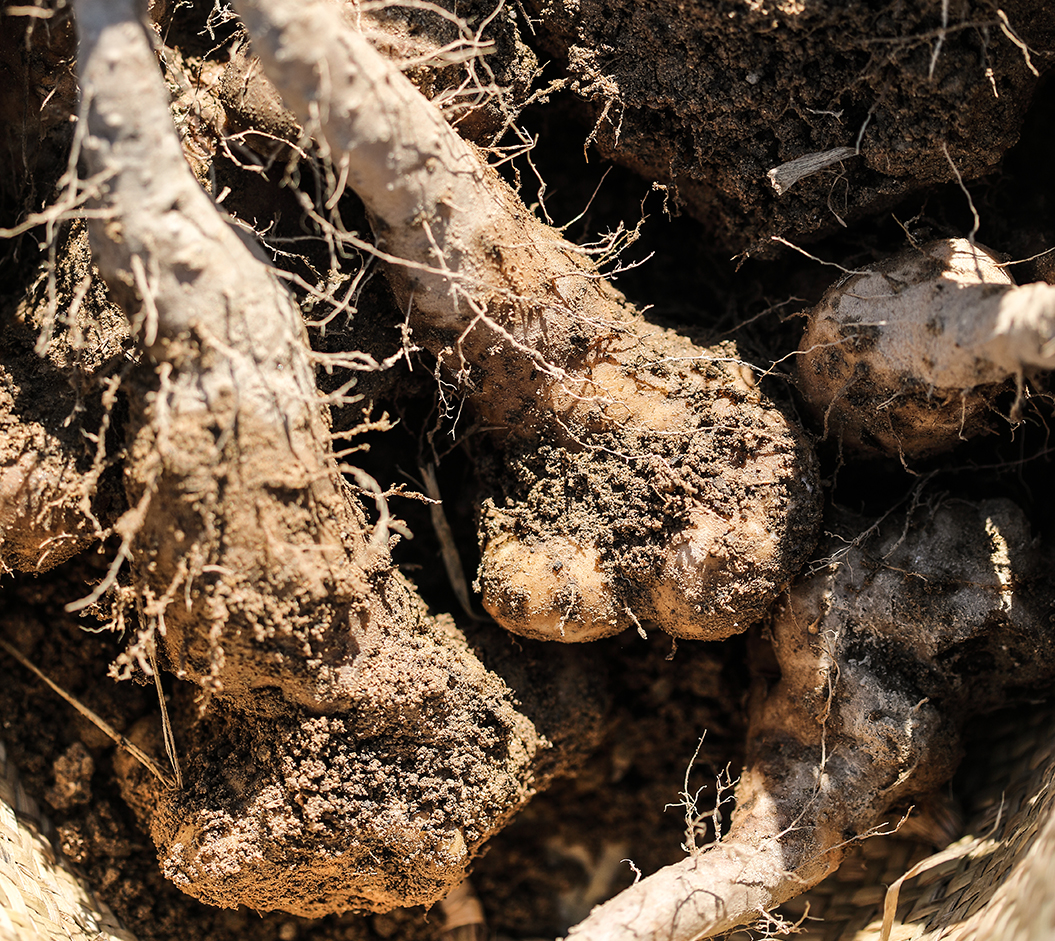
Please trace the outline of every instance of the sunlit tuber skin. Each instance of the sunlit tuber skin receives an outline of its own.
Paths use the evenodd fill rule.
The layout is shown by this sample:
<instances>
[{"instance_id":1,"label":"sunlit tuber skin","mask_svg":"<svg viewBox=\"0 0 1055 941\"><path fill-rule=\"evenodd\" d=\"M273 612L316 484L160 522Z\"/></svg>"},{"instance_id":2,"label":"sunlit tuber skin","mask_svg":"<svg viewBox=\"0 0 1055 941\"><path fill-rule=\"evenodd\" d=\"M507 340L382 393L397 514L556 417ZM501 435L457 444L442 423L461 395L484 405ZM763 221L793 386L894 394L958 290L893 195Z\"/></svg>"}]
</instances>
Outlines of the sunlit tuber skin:
<instances>
[{"instance_id":1,"label":"sunlit tuber skin","mask_svg":"<svg viewBox=\"0 0 1055 941\"><path fill-rule=\"evenodd\" d=\"M765 611L811 550L820 494L809 445L789 420L761 395L733 347L706 350L644 321L596 271L582 251L531 215L517 196L395 68L344 23L336 6L326 2L294 3L287 0L240 0L236 5L267 74L301 124L312 132L367 207L397 297L410 314L414 334L466 388L479 420L490 428L514 486L483 506L480 584L485 608L504 626L527 636L568 641L591 640L648 621L679 637L718 639L745 629ZM569 509L555 520L531 508L538 490L574 476L586 481L576 494L567 486L559 495ZM598 494L591 481L609 479L629 469L636 506ZM566 456L575 469L545 465Z\"/></svg>"},{"instance_id":2,"label":"sunlit tuber skin","mask_svg":"<svg viewBox=\"0 0 1055 941\"><path fill-rule=\"evenodd\" d=\"M746 768L735 791L737 804L729 832L717 843L640 881L597 909L569 933L569 941L696 941L754 921L760 914L807 890L837 868L848 846L880 823L889 810L939 786L951 776L960 757L959 734L964 718L1049 685L1055 675L1055 635L1051 622L1055 592L1050 583L1050 555L1039 552L1023 512L1006 500L976 504L951 501L910 521L893 519L847 550L848 542L867 529L866 521L843 519L835 528L842 537L823 547L837 560L800 580L778 604L771 621L771 640L781 677L770 687L759 677L750 702Z\"/></svg>"},{"instance_id":3,"label":"sunlit tuber skin","mask_svg":"<svg viewBox=\"0 0 1055 941\"><path fill-rule=\"evenodd\" d=\"M848 274L833 286L810 313L797 364L799 386L824 434L838 439L847 450L870 456L884 455L920 458L937 454L986 429L992 397L1012 377L1055 367L1055 288L1043 283L1017 287L994 255L965 239L948 239L911 248L867 271Z\"/></svg>"},{"instance_id":4,"label":"sunlit tuber skin","mask_svg":"<svg viewBox=\"0 0 1055 941\"><path fill-rule=\"evenodd\" d=\"M79 71L86 111L84 160L97 182L90 232L97 267L134 327L147 367L128 391L132 399L126 483L132 507L119 523L141 617L138 660L149 671L155 638L165 663L197 686L178 684L172 705L183 787L168 788L131 760L117 759L123 792L154 836L165 875L190 895L219 906L279 909L310 917L351 909L379 911L437 902L464 879L470 860L523 804L597 737L598 696L568 657L548 659L523 686L532 713L451 622L433 617L390 562L388 529L374 531L337 470L326 409L318 393L301 313L256 246L243 238L202 191L183 158L155 57L133 0L78 0ZM591 717L580 727L553 734L561 709ZM566 691L540 704L531 690L550 687ZM160 734L149 745L162 755Z\"/></svg>"}]
</instances>

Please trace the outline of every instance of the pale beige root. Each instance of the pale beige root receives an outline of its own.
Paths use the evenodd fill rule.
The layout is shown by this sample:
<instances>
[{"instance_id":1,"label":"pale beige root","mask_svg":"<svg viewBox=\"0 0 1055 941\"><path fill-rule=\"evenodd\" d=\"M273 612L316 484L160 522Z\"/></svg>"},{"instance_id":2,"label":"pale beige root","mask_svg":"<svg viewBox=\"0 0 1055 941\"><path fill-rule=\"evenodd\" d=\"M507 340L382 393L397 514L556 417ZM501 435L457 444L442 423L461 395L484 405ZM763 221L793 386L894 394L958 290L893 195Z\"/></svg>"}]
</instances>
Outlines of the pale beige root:
<instances>
[{"instance_id":1,"label":"pale beige root","mask_svg":"<svg viewBox=\"0 0 1055 941\"><path fill-rule=\"evenodd\" d=\"M285 0L243 0L236 5L266 72L302 125L312 132L367 207L398 298L410 311L414 334L466 388L480 421L492 427L512 489L483 506L481 584L484 605L504 627L532 637L584 641L649 621L677 636L716 639L744 629L762 614L811 548L820 499L810 448L789 420L757 391L733 347L709 351L645 322L595 270L582 251L533 217L517 196L396 69L347 26L328 2L292 3ZM620 498L601 499L589 484L559 493L566 509L555 518L533 510L541 488L564 479L561 468L539 466L543 453L591 463L578 476L599 481L629 471L637 505L629 511Z\"/></svg>"},{"instance_id":2,"label":"pale beige root","mask_svg":"<svg viewBox=\"0 0 1055 941\"><path fill-rule=\"evenodd\" d=\"M146 617L157 626L174 667L205 686L232 696L265 686L280 687L289 698L317 706L343 698L341 673L360 636L376 631L366 572L387 565L385 542L370 546L361 512L345 496L331 454L328 418L316 392L302 318L290 296L271 273L261 253L224 220L190 173L175 135L152 51L128 4L80 4L82 88L88 107L88 131L83 150L91 172L111 176L99 201L111 217L92 221L90 232L95 261L158 369L134 402L133 436L125 477L132 509L120 526L129 541Z\"/></svg>"},{"instance_id":3,"label":"pale beige root","mask_svg":"<svg viewBox=\"0 0 1055 941\"><path fill-rule=\"evenodd\" d=\"M462 880L472 857L526 800L596 735L598 703L564 657L536 685L565 684L570 713L591 716L580 729L555 729L561 710L536 701L527 680L523 706L453 625L430 616L390 563L388 529L372 530L338 474L299 310L255 248L221 217L184 162L149 39L130 0L82 0L76 7L81 40L79 66L88 119L83 148L90 171L105 178L91 232L98 267L125 309L152 367L134 389L126 481L132 507L120 522L142 620L140 642L127 656L148 664L155 636L168 664L205 690L179 684L173 707L183 789L167 789L129 762L121 764L122 790L147 824L158 846L165 874L185 891L214 905L277 908L306 915L434 903Z\"/></svg>"},{"instance_id":4,"label":"pale beige root","mask_svg":"<svg viewBox=\"0 0 1055 941\"><path fill-rule=\"evenodd\" d=\"M1055 367L1055 288L1043 283L1018 287L991 253L965 239L949 239L911 248L865 272L850 274L838 281L811 312L798 357L798 383L819 425L854 452L922 457L943 452L987 427L993 394L1010 378Z\"/></svg>"},{"instance_id":5,"label":"pale beige root","mask_svg":"<svg viewBox=\"0 0 1055 941\"><path fill-rule=\"evenodd\" d=\"M892 807L931 790L951 777L959 757L959 730L965 716L998 706L1014 688L1020 696L1049 684L1055 673L1055 637L1049 618L1055 596L1046 574L1051 562L1039 552L1022 511L1007 501L996 500L976 505L949 501L920 521L892 520L847 552L848 541L867 528L866 521L844 519L832 527L841 535L826 545L839 559L800 581L777 606L771 622L772 647L781 675L770 689L760 676L750 703L747 766L736 789L737 806L729 831L719 842L642 880L600 907L568 934L577 941L638 941L642 938L693 941L754 921L764 912L813 886L838 866L850 841L868 834Z\"/></svg>"}]
</instances>

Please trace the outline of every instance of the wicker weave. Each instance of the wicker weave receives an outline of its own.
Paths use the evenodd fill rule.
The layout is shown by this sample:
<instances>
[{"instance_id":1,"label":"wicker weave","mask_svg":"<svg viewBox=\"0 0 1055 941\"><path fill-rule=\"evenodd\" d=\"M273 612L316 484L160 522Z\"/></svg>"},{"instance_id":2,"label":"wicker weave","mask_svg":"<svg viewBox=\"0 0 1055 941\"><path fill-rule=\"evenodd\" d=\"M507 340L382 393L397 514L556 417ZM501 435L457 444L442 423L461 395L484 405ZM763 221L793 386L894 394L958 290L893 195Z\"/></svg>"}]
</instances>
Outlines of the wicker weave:
<instances>
[{"instance_id":1,"label":"wicker weave","mask_svg":"<svg viewBox=\"0 0 1055 941\"><path fill-rule=\"evenodd\" d=\"M122 927L110 910L96 897L83 878L56 848L52 831L35 802L26 795L8 758L4 745L0 741L0 941L135 941L134 936Z\"/></svg>"},{"instance_id":2,"label":"wicker weave","mask_svg":"<svg viewBox=\"0 0 1055 941\"><path fill-rule=\"evenodd\" d=\"M880 941L888 887L915 867L921 871L902 883L889 941L1053 941L1055 937L1055 708L1047 706L992 724L975 748L976 779L968 799L971 816L965 836L941 853L932 855L930 847L895 836L866 840L827 881L782 909L783 918L800 922L800 941ZM51 830L33 801L24 793L0 743L0 941L135 941L54 847Z\"/></svg>"},{"instance_id":3,"label":"wicker weave","mask_svg":"<svg viewBox=\"0 0 1055 941\"><path fill-rule=\"evenodd\" d=\"M806 941L880 941L888 888L914 867L923 870L901 885L889 940L899 941L1055 941L1055 710L1050 705L1006 716L988 726L972 748L970 776L976 789L965 797L971 815L963 838L936 855L929 846L892 836L865 841L828 880L782 909L783 917L796 922L808 913L796 938Z\"/></svg>"}]
</instances>

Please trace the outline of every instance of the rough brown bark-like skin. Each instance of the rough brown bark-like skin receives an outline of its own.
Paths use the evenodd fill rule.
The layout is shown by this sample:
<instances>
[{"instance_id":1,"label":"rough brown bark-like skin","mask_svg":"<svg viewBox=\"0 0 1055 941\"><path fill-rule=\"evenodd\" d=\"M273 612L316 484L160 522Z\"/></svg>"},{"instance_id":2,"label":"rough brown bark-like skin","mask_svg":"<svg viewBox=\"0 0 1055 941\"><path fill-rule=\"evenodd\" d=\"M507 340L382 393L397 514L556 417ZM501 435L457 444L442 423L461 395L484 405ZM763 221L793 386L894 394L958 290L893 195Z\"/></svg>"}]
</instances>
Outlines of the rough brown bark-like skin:
<instances>
[{"instance_id":1,"label":"rough brown bark-like skin","mask_svg":"<svg viewBox=\"0 0 1055 941\"><path fill-rule=\"evenodd\" d=\"M79 552L98 537L91 515L94 481L90 490L86 471L91 465L91 454L81 434L81 423L65 429L55 417L73 412L76 397L62 375L42 369L35 351L23 348L7 331L0 339L0 574L13 570L44 572Z\"/></svg>"},{"instance_id":2,"label":"rough brown bark-like skin","mask_svg":"<svg viewBox=\"0 0 1055 941\"><path fill-rule=\"evenodd\" d=\"M114 522L125 505L119 475L114 467L120 457L120 411L113 388L130 346L125 315L106 298L105 286L93 274L84 223L65 223L56 231L55 263L43 262L24 297L0 304L0 571L45 572L96 542Z\"/></svg>"},{"instance_id":3,"label":"rough brown bark-like skin","mask_svg":"<svg viewBox=\"0 0 1055 941\"><path fill-rule=\"evenodd\" d=\"M212 905L284 911L310 918L345 910L385 912L397 907L434 904L459 883L483 844L556 775L565 774L598 741L603 697L600 682L575 660L522 649L514 660L471 645L449 621L430 619L422 611L419 622L360 655L364 669L351 696L353 709L322 714L286 708L265 721L223 701L215 701L203 717L190 696L183 696L174 713L182 755L191 757L182 791L166 789L129 758L119 758L122 791L154 838L163 873L184 891ZM160 734L151 725L139 731L145 746L160 754ZM503 675L525 692L515 697Z\"/></svg>"}]
</instances>

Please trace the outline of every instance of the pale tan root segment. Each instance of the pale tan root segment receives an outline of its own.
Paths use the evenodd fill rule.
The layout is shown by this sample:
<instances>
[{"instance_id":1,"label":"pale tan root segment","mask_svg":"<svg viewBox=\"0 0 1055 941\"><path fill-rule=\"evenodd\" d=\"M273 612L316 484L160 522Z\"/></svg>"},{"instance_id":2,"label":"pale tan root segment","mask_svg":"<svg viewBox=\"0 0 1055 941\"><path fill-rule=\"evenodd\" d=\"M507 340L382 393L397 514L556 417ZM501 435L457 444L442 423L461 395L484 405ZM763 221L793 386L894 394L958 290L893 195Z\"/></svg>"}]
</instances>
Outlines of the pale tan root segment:
<instances>
[{"instance_id":1,"label":"pale tan root segment","mask_svg":"<svg viewBox=\"0 0 1055 941\"><path fill-rule=\"evenodd\" d=\"M646 323L593 268L582 252L532 216L517 196L402 75L345 22L336 6L327 2L292 3L285 0L241 0L236 5L266 73L302 125L313 134L369 209L391 283L409 315L414 334L469 390L469 400L500 450L551 443L572 453L588 450L634 464L653 488L649 520L642 520L632 557L612 558L613 531L620 523L620 506L574 503L561 529L535 522L520 492L483 514L480 581L485 607L504 627L532 637L582 641L614 633L647 619L676 636L716 639L747 628L788 582L811 548L820 492L809 446L792 423L748 382L735 350L705 350ZM659 449L659 472L637 462Z\"/></svg>"},{"instance_id":2,"label":"pale tan root segment","mask_svg":"<svg viewBox=\"0 0 1055 941\"><path fill-rule=\"evenodd\" d=\"M695 941L747 923L817 883L838 866L850 842L869 833L891 808L943 785L960 761L959 732L966 717L1002 705L1009 690L1043 689L1055 673L1055 638L1050 629L1050 552L1038 551L1025 515L1007 500L974 504L954 500L919 514L909 528L904 518L889 520L854 546L853 535L869 530L866 520L831 520L829 526L840 535L825 546L828 551L842 550L831 564L796 584L775 609L770 634L781 677L769 688L759 679L750 703L747 766L736 789L737 806L729 833L699 853L651 875L599 907L568 935L576 941Z\"/></svg>"},{"instance_id":3,"label":"pale tan root segment","mask_svg":"<svg viewBox=\"0 0 1055 941\"><path fill-rule=\"evenodd\" d=\"M1055 287L1041 283L1017 287L1004 267L990 251L961 238L933 242L906 250L868 271L848 275L835 284L810 313L797 362L799 385L824 433L837 437L851 450L869 455L882 453L915 458L939 453L980 432L995 418L990 402L1007 380L1055 367Z\"/></svg>"}]
</instances>

